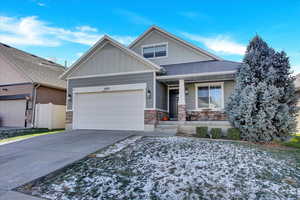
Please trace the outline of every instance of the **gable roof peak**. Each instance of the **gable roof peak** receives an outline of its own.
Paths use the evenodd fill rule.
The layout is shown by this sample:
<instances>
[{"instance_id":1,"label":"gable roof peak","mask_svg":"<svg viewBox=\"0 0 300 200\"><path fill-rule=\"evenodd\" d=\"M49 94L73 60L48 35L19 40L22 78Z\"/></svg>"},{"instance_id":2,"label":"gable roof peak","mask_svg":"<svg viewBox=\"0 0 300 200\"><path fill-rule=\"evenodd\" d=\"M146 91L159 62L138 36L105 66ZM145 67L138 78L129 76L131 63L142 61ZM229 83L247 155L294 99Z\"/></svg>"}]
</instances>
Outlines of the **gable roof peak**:
<instances>
[{"instance_id":1,"label":"gable roof peak","mask_svg":"<svg viewBox=\"0 0 300 200\"><path fill-rule=\"evenodd\" d=\"M105 40L112 44L114 46L124 51L130 55L134 57L143 63L147 65L152 67L154 70L158 71L162 70L162 68L156 64L152 62L147 59L136 53L132 50L128 48L108 35L103 35L100 40L99 40L85 53L75 62L71 65L67 71L60 76L60 79L66 79L83 61L89 58L94 51L99 48L101 49L102 47L106 45L101 45Z\"/></svg>"},{"instance_id":2,"label":"gable roof peak","mask_svg":"<svg viewBox=\"0 0 300 200\"><path fill-rule=\"evenodd\" d=\"M151 32L155 30L165 35L166 35L176 41L187 46L192 49L193 49L197 52L207 55L207 56L212 58L212 59L221 61L223 59L201 48L187 41L182 39L175 35L171 33L156 25L152 25L143 33L128 46L130 49L134 46L147 35L151 33Z\"/></svg>"}]
</instances>

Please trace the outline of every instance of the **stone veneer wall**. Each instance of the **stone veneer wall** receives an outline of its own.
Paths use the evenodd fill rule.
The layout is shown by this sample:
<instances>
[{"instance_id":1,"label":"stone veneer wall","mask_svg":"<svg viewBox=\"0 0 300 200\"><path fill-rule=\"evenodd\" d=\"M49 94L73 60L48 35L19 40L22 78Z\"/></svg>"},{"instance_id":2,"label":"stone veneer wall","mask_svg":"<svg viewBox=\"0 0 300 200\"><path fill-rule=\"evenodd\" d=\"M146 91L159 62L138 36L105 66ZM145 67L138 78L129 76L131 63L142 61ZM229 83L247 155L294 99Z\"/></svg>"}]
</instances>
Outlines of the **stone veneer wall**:
<instances>
[{"instance_id":1,"label":"stone veneer wall","mask_svg":"<svg viewBox=\"0 0 300 200\"><path fill-rule=\"evenodd\" d=\"M156 110L145 110L144 113L144 124L149 125L155 125L159 122L157 121L163 120L161 119L165 116L168 116L168 113L164 111Z\"/></svg>"},{"instance_id":2,"label":"stone veneer wall","mask_svg":"<svg viewBox=\"0 0 300 200\"><path fill-rule=\"evenodd\" d=\"M186 121L187 114L186 109L186 105L178 105L178 121Z\"/></svg>"},{"instance_id":3,"label":"stone veneer wall","mask_svg":"<svg viewBox=\"0 0 300 200\"><path fill-rule=\"evenodd\" d=\"M215 111L207 109L208 110L196 111L188 111L188 118L192 121L224 121L228 120L228 118L224 111Z\"/></svg>"},{"instance_id":4,"label":"stone veneer wall","mask_svg":"<svg viewBox=\"0 0 300 200\"><path fill-rule=\"evenodd\" d=\"M66 122L64 123L68 124L72 124L73 114L73 112L71 111L67 111L66 114Z\"/></svg>"}]
</instances>

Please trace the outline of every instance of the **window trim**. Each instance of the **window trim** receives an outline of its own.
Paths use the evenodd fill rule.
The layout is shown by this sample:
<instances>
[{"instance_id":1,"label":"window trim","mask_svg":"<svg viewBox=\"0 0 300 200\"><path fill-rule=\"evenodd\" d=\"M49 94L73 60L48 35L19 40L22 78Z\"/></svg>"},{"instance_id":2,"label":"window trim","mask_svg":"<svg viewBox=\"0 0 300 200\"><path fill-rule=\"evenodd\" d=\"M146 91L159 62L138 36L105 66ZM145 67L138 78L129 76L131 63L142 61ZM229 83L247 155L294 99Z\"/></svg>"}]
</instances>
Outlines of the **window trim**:
<instances>
[{"instance_id":1,"label":"window trim","mask_svg":"<svg viewBox=\"0 0 300 200\"><path fill-rule=\"evenodd\" d=\"M199 83L195 84L195 103L196 105L195 110L200 111L209 109L212 110L219 111L224 109L224 82L212 82L208 83ZM204 87L202 86L206 86L210 88L211 85L212 86L221 86L221 108L209 108L211 107L205 108L198 108L198 88L200 87ZM210 89L209 90L209 97L210 95ZM209 105L210 107L210 104Z\"/></svg>"},{"instance_id":2,"label":"window trim","mask_svg":"<svg viewBox=\"0 0 300 200\"><path fill-rule=\"evenodd\" d=\"M166 45L166 56L163 56L155 57L155 51L154 53L154 57L148 58L145 59L151 59L149 60L154 59L167 58L168 56L168 42L161 42L163 43L158 43L143 45L141 47L141 52L143 57L145 58L144 55L144 48L150 47L154 47L162 45Z\"/></svg>"}]
</instances>

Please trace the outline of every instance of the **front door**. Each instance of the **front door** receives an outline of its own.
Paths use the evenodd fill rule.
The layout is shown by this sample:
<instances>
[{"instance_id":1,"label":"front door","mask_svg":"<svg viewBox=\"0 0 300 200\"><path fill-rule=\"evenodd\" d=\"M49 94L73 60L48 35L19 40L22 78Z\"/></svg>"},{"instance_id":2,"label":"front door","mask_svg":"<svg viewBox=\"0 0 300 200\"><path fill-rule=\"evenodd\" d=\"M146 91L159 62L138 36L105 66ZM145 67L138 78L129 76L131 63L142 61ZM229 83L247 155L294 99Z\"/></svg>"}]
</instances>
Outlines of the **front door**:
<instances>
[{"instance_id":1,"label":"front door","mask_svg":"<svg viewBox=\"0 0 300 200\"><path fill-rule=\"evenodd\" d=\"M169 114L170 120L177 120L178 116L178 106L179 94L179 90L177 89L173 89L169 91Z\"/></svg>"}]
</instances>

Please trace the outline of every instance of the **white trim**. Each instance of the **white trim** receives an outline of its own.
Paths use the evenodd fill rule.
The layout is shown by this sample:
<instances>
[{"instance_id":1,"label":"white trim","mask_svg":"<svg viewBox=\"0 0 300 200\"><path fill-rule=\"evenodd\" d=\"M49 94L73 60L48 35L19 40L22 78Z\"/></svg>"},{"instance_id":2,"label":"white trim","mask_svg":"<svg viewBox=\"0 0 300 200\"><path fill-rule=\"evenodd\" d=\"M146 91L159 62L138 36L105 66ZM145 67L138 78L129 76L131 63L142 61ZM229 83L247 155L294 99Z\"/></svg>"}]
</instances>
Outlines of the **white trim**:
<instances>
[{"instance_id":1,"label":"white trim","mask_svg":"<svg viewBox=\"0 0 300 200\"><path fill-rule=\"evenodd\" d=\"M164 112L168 112L168 111L163 109L157 108L146 108L144 109L145 111L150 110L155 110Z\"/></svg>"},{"instance_id":2,"label":"white trim","mask_svg":"<svg viewBox=\"0 0 300 200\"><path fill-rule=\"evenodd\" d=\"M76 93L85 93L102 92L106 92L119 91L136 90L143 90L145 91L147 86L146 83L137 83L139 84L135 84L117 85L111 85L101 86L85 87L81 87L73 88L73 94Z\"/></svg>"},{"instance_id":3,"label":"white trim","mask_svg":"<svg viewBox=\"0 0 300 200\"><path fill-rule=\"evenodd\" d=\"M195 111L200 111L210 109L210 110L219 111L224 110L224 82L210 82L208 83L200 83L194 84L195 88ZM205 108L198 108L198 87L205 86L209 86L207 87L214 86L216 85L221 86L221 108L209 108L211 107ZM210 88L209 90L209 97L210 95Z\"/></svg>"},{"instance_id":4,"label":"white trim","mask_svg":"<svg viewBox=\"0 0 300 200\"><path fill-rule=\"evenodd\" d=\"M153 99L153 107L156 108L156 72L153 72L153 95L152 93Z\"/></svg>"},{"instance_id":5,"label":"white trim","mask_svg":"<svg viewBox=\"0 0 300 200\"><path fill-rule=\"evenodd\" d=\"M106 35L105 35L97 42L86 52L74 63L72 64L70 68L61 75L60 74L59 78L64 79L69 75L73 73L74 70L80 66L81 66L80 63L84 58L88 59L96 52L94 52L90 55L89 55L92 51L97 49L98 47L100 49L104 47L107 42L118 48L126 53L130 56L134 57L146 65L151 67L157 71L160 71L162 68L156 64L147 59L142 56L138 54L132 50L126 47L117 41ZM104 40L105 44L100 46L99 46Z\"/></svg>"},{"instance_id":6,"label":"white trim","mask_svg":"<svg viewBox=\"0 0 300 200\"><path fill-rule=\"evenodd\" d=\"M131 49L134 46L148 34L155 30L166 35L176 41L182 43L192 49L196 50L197 52L201 52L201 53L206 55L214 59L219 60L223 60L223 59L211 53L210 53L203 49L199 47L198 47L191 43L182 39L181 39L173 34L170 33L166 31L161 28L154 25L149 28L141 35L131 43L131 44L127 47Z\"/></svg>"},{"instance_id":7,"label":"white trim","mask_svg":"<svg viewBox=\"0 0 300 200\"><path fill-rule=\"evenodd\" d=\"M144 101L144 110L146 109L147 99L146 91L147 85L146 83L139 83L137 84L116 85L99 86L91 87L81 87L73 88L73 91L72 108L74 108L75 103L77 98L77 94L84 93L92 93L107 92L124 91L141 90L143 91ZM77 129L76 125L79 123L74 121L78 119L78 117L73 115L77 114L74 111L74 109L72 109L73 113L72 124L72 129Z\"/></svg>"},{"instance_id":8,"label":"white trim","mask_svg":"<svg viewBox=\"0 0 300 200\"><path fill-rule=\"evenodd\" d=\"M179 75L163 76L158 76L157 79L160 80L171 79L180 78L184 78L197 77L211 75L223 75L236 73L236 71L221 71L219 72L211 72L201 73L187 74Z\"/></svg>"},{"instance_id":9,"label":"white trim","mask_svg":"<svg viewBox=\"0 0 300 200\"><path fill-rule=\"evenodd\" d=\"M170 97L169 96L170 90L179 90L179 87L177 86L172 86L166 85L168 86L167 93L167 111L169 114L169 105L170 107L169 102L170 98L169 100Z\"/></svg>"},{"instance_id":10,"label":"white trim","mask_svg":"<svg viewBox=\"0 0 300 200\"><path fill-rule=\"evenodd\" d=\"M114 76L125 75L136 74L147 73L151 73L154 71L150 70L145 70L147 71L141 71L125 72L116 73L100 74L93 75L79 76L71 77L67 78L67 80L72 79L90 78L97 77L101 77Z\"/></svg>"},{"instance_id":11,"label":"white trim","mask_svg":"<svg viewBox=\"0 0 300 200\"><path fill-rule=\"evenodd\" d=\"M65 81L67 82L66 86L67 84L66 93L66 112L74 111L73 110L73 106L72 104L71 109L68 109L68 102L69 102L68 98L68 94L69 86L68 88L69 84L69 80Z\"/></svg>"},{"instance_id":12,"label":"white trim","mask_svg":"<svg viewBox=\"0 0 300 200\"><path fill-rule=\"evenodd\" d=\"M168 58L168 42L161 42L163 43L158 43L143 45L141 47L141 53L144 58L144 48L150 47L154 47L154 50L156 46L166 45L166 54L165 56L161 56L157 57L155 55L155 50L154 53L154 57L149 58L145 58L147 59L151 60L164 58Z\"/></svg>"}]
</instances>

